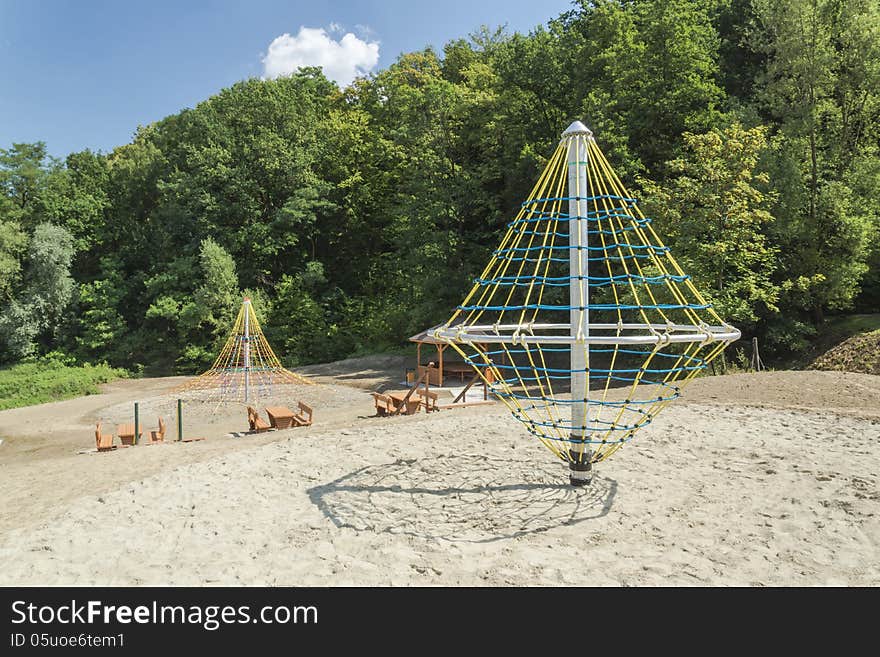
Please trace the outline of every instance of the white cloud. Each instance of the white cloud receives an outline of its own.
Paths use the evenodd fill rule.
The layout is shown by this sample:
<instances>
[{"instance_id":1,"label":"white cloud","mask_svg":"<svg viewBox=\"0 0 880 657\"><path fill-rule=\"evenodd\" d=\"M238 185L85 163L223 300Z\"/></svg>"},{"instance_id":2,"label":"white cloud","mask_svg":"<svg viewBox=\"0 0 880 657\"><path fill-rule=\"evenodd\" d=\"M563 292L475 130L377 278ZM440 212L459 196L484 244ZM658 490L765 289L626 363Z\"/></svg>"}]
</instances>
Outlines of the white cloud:
<instances>
[{"instance_id":1,"label":"white cloud","mask_svg":"<svg viewBox=\"0 0 880 657\"><path fill-rule=\"evenodd\" d=\"M292 73L301 67L314 66L321 66L325 75L341 86L347 86L356 76L366 74L377 66L379 57L379 42L363 40L349 32L337 41L330 37L324 28L313 28L301 27L297 35L283 34L272 41L262 62L264 66L264 78L274 78ZM331 31L341 31L336 23L330 25Z\"/></svg>"}]
</instances>

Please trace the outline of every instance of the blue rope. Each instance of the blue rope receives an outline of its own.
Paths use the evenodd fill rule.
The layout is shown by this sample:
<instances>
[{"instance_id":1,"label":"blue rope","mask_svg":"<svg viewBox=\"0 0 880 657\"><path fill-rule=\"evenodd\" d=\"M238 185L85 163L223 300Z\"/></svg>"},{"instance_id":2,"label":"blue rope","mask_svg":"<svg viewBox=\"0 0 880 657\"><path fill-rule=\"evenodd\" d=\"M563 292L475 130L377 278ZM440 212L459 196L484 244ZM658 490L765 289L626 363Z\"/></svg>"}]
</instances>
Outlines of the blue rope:
<instances>
[{"instance_id":1,"label":"blue rope","mask_svg":"<svg viewBox=\"0 0 880 657\"><path fill-rule=\"evenodd\" d=\"M595 420L596 424L577 425L573 425L570 420L561 420L557 423L540 421L523 417L517 408L513 413L516 418L528 426L535 427L546 427L559 428L581 432L590 433L599 431L604 432L609 430L615 432L630 431L640 426L644 426L650 423L651 416L643 411L640 414L647 418L638 424L616 424L612 422L607 422ZM560 438L553 436L547 436L542 433L541 436L548 439L561 441L570 442L570 438ZM595 444L602 441L585 439L583 442Z\"/></svg>"},{"instance_id":2,"label":"blue rope","mask_svg":"<svg viewBox=\"0 0 880 657\"><path fill-rule=\"evenodd\" d=\"M698 366L693 367L683 366L665 369L638 368L634 369L624 369L620 368L610 369L593 368L579 369L564 369L541 367L521 366L502 364L495 364L494 368L500 370L511 370L517 372L543 372L549 375L554 374L588 373L593 374L625 374L636 373L663 374L687 372L702 369ZM596 377L590 376L591 379L598 378L604 380L606 376Z\"/></svg>"},{"instance_id":3,"label":"blue rope","mask_svg":"<svg viewBox=\"0 0 880 657\"><path fill-rule=\"evenodd\" d=\"M646 347L586 346L589 356L612 355L622 357L612 362L603 357L600 367L569 368L562 364L562 355L572 353L569 345L550 346L522 344L464 356L467 363L486 377L495 375L488 387L497 398L517 401L512 413L532 434L546 440L600 445L630 442L636 429L651 423L656 406L678 399L682 389L674 382L707 368L706 359L686 353L673 353L673 345L660 352ZM577 250L582 262L599 263L655 262L670 251L668 247L645 243L643 234L630 245L628 233L636 233L652 224L652 219L635 215L636 199L609 194L592 196L565 196L531 199L522 203L522 216L507 223L515 239L528 237L533 243L515 242L491 252L505 266L511 263L548 265L521 275L510 275L500 267L473 280L476 285L504 288L509 291L493 304L491 298L456 307L460 312L521 312L621 311L626 310L701 311L713 306L691 302L639 304L632 299L616 303L594 303L578 306L552 303L559 295L512 300L516 288L564 288L579 280L591 288L622 286L662 286L691 280L688 275L654 271L617 273L609 265L604 275L563 275L569 268L549 267L551 263L570 265L572 250ZM565 385L564 399L543 386L538 392L537 384L569 383L573 374L580 374L590 383L627 387L625 399L608 400L571 398ZM554 408L567 414L572 404L586 405L590 411L583 425L552 413L550 419L525 417L531 412ZM590 239L584 245L568 244L574 230L568 229L572 221L587 222L579 225ZM576 214L558 204L567 201L587 202L590 206ZM565 435L557 438L545 429L555 428ZM543 359L545 354L558 354L549 365ZM607 407L612 415L603 419L601 411ZM583 439L573 439L570 434L584 434ZM638 392L630 392L634 383L639 383ZM516 362L527 355L529 364ZM600 433L610 438L592 438Z\"/></svg>"},{"instance_id":4,"label":"blue rope","mask_svg":"<svg viewBox=\"0 0 880 657\"><path fill-rule=\"evenodd\" d=\"M570 347L566 346L562 347L545 347L536 345L535 347L526 348L488 351L484 352L486 356L504 356L505 354L520 355L534 355L542 352L547 353L570 353ZM653 350L647 349L643 350L635 349L592 347L589 350L590 355L602 353L612 354L616 352L622 354L641 356L648 356L653 353ZM681 354L670 353L661 351L657 351L654 358L667 358L677 360L681 357ZM469 364L476 366L489 366L484 362L474 361L468 357L465 357ZM696 356L692 356L687 360L694 360L700 363L704 363L703 359Z\"/></svg>"},{"instance_id":5,"label":"blue rope","mask_svg":"<svg viewBox=\"0 0 880 657\"><path fill-rule=\"evenodd\" d=\"M558 311L585 310L595 311L610 310L636 310L643 309L682 310L686 309L697 310L709 309L711 305L693 304L642 304L638 305L628 304L590 304L586 306L553 305L545 304L526 304L524 305L496 306L483 306L479 305L457 306L458 310L467 312L476 311L508 311L535 310Z\"/></svg>"},{"instance_id":6,"label":"blue rope","mask_svg":"<svg viewBox=\"0 0 880 657\"><path fill-rule=\"evenodd\" d=\"M596 246L561 244L542 245L527 247L510 247L493 251L493 255L497 256L509 253L525 253L539 251L566 251L575 250L598 251L606 252L613 249L620 249L645 250L650 251L658 255L669 252L669 247L661 247L652 245L617 243Z\"/></svg>"},{"instance_id":7,"label":"blue rope","mask_svg":"<svg viewBox=\"0 0 880 657\"><path fill-rule=\"evenodd\" d=\"M654 285L662 285L667 281L682 282L691 278L686 275L676 275L668 274L653 276L644 276L633 274L623 274L609 277L593 276L568 276L552 277L536 275L512 276L504 276L493 278L477 278L472 282L483 285L498 285L504 287L528 287L535 284L553 287L569 287L572 280L586 280L589 287L604 287L612 285L622 285L629 282L636 282Z\"/></svg>"},{"instance_id":8,"label":"blue rope","mask_svg":"<svg viewBox=\"0 0 880 657\"><path fill-rule=\"evenodd\" d=\"M549 436L535 429L526 421L520 420L526 424L527 431L533 435L556 442L563 442L568 443L573 442L579 444L592 444L596 445L615 444L619 443L624 444L633 439L633 433L628 433L621 438L614 440L610 440L606 439L602 440L584 439L575 440L570 438L559 438L555 436ZM578 427L579 431L589 432L589 427ZM644 422L638 426L643 426L650 424L650 420ZM572 430L572 427L562 427Z\"/></svg>"},{"instance_id":9,"label":"blue rope","mask_svg":"<svg viewBox=\"0 0 880 657\"><path fill-rule=\"evenodd\" d=\"M587 400L579 399L560 399L543 396L531 396L518 393L505 393L504 391L492 392L498 396L507 399L515 399L523 401L542 401L547 402L544 408L548 405L583 404L593 407L625 407L652 404L660 402L675 400L680 397L679 387L670 386L676 391L668 397L660 396L648 399L616 401ZM542 408L537 405L533 405L532 408Z\"/></svg>"},{"instance_id":10,"label":"blue rope","mask_svg":"<svg viewBox=\"0 0 880 657\"><path fill-rule=\"evenodd\" d=\"M570 381L570 376L566 376L555 374L548 374L543 376L518 375L517 377L503 378L499 379L499 382L511 387L515 387L521 383L528 383L532 382L536 383L551 382L555 381L564 382ZM656 380L645 377L640 378L615 375L609 376L601 376L589 377L589 381L594 381L603 384L608 381L620 382L629 385L637 381L641 384L647 385L668 385L664 380Z\"/></svg>"},{"instance_id":11,"label":"blue rope","mask_svg":"<svg viewBox=\"0 0 880 657\"><path fill-rule=\"evenodd\" d=\"M548 256L539 258L519 257L507 257L502 260L509 262L514 262L545 263L549 262L570 263L569 257L563 258ZM615 261L623 261L636 259L641 260L645 260L652 259L654 256L647 254L628 254L620 255L614 254ZM584 258L588 262L607 262L608 258L606 254L605 256L596 256Z\"/></svg>"}]
</instances>

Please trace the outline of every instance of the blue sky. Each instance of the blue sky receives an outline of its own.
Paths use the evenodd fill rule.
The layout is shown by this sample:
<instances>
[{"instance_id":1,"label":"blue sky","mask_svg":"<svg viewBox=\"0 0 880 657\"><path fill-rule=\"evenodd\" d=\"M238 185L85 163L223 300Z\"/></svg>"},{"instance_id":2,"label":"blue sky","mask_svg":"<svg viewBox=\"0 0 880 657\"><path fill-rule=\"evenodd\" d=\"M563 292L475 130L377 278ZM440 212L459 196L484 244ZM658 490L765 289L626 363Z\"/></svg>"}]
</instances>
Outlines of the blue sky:
<instances>
[{"instance_id":1,"label":"blue sky","mask_svg":"<svg viewBox=\"0 0 880 657\"><path fill-rule=\"evenodd\" d=\"M137 126L146 124L195 104L238 80L278 73L312 57L328 61L338 78L353 75L352 66L360 62L360 70L385 68L400 54L433 45L439 48L450 39L464 37L484 24L496 27L506 23L510 31L526 32L571 8L571 0L446 0L422 3L415 0L368 1L194 0L106 1L90 0L0 0L0 148L7 148L14 142L46 141L51 154L59 157L84 148L107 151L130 140Z\"/></svg>"}]
</instances>

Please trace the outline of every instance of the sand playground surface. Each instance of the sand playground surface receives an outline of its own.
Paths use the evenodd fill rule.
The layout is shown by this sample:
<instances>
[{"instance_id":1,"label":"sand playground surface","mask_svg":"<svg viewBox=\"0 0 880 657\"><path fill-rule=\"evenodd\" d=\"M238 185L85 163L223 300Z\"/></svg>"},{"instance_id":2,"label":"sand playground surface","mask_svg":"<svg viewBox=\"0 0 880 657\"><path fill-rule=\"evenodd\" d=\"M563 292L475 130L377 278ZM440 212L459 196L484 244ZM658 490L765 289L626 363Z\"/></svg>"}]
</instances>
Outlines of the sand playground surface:
<instances>
[{"instance_id":1,"label":"sand playground surface","mask_svg":"<svg viewBox=\"0 0 880 657\"><path fill-rule=\"evenodd\" d=\"M880 376L834 372L772 372L700 378L614 457L598 465L593 484L580 490L568 486L567 468L516 422L501 403L406 417L375 418L370 390L393 385L405 366L401 356L358 358L299 370L323 384L297 387L277 401L289 406L299 399L315 406L314 426L248 436L244 406L184 406L184 436L205 436L206 441L135 447L102 454L77 452L93 447L96 420L113 432L117 423L133 422L133 401L139 401L142 426L153 429L160 414L168 424L167 441L176 438L173 389L183 378L125 380L106 385L102 394L0 412L0 585L879 585L880 577Z\"/></svg>"}]
</instances>

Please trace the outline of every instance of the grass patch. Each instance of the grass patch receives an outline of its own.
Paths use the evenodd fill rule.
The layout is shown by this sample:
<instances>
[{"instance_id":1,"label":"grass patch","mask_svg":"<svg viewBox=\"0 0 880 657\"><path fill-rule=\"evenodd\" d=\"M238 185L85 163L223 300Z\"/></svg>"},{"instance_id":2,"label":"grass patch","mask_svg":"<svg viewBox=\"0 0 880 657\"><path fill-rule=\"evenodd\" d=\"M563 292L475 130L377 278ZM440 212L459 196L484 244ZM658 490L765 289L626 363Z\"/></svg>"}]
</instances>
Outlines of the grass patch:
<instances>
[{"instance_id":1,"label":"grass patch","mask_svg":"<svg viewBox=\"0 0 880 657\"><path fill-rule=\"evenodd\" d=\"M124 370L112 368L106 365L92 365L72 366L50 361L19 364L11 367L0 369L0 410L15 408L99 393L98 385L127 375Z\"/></svg>"},{"instance_id":2,"label":"grass patch","mask_svg":"<svg viewBox=\"0 0 880 657\"><path fill-rule=\"evenodd\" d=\"M823 338L832 340L836 342L859 333L865 333L880 330L880 313L872 314L858 314L829 318L820 328L820 334Z\"/></svg>"}]
</instances>

